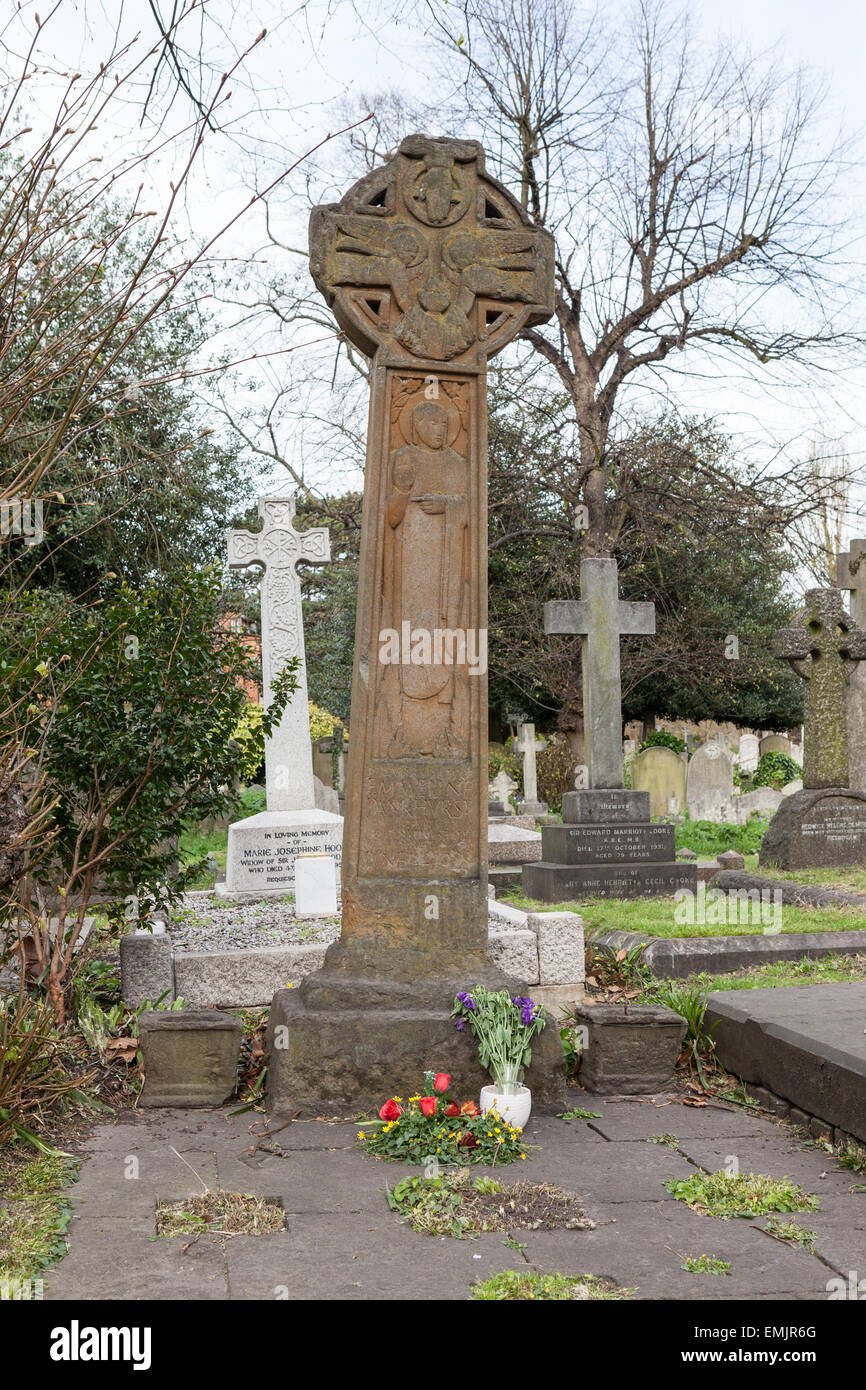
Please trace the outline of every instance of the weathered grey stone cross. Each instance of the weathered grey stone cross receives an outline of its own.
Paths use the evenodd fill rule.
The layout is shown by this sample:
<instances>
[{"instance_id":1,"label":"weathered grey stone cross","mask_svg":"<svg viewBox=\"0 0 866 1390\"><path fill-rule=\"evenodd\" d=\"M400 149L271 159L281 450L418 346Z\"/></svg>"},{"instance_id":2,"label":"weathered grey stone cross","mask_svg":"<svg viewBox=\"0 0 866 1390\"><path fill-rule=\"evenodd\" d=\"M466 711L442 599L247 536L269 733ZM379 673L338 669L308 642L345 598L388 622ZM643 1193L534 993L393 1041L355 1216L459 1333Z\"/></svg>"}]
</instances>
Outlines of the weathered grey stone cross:
<instances>
[{"instance_id":1,"label":"weathered grey stone cross","mask_svg":"<svg viewBox=\"0 0 866 1390\"><path fill-rule=\"evenodd\" d=\"M844 609L839 588L808 590L795 625L776 633L775 656L788 660L796 672L807 682L805 699L803 788L849 787L849 769L846 700L848 677L857 662L866 660L866 633L857 626Z\"/></svg>"},{"instance_id":2,"label":"weathered grey stone cross","mask_svg":"<svg viewBox=\"0 0 866 1390\"><path fill-rule=\"evenodd\" d=\"M295 497L260 497L257 510L263 528L256 533L238 529L228 531L228 564L233 570L256 564L262 568L261 615L263 702L266 709L270 701L273 683L291 658L300 657L298 688L292 697L277 727L265 742L267 810L272 811L299 810L315 808L300 582L296 569L296 563L323 564L331 560L328 528L315 528L299 534L294 528Z\"/></svg>"},{"instance_id":3,"label":"weathered grey stone cross","mask_svg":"<svg viewBox=\"0 0 866 1390\"><path fill-rule=\"evenodd\" d=\"M592 557L581 562L581 599L552 601L544 605L545 634L579 634L582 638L582 670L586 755L589 788L623 788L620 638L624 635L651 635L655 633L655 612L653 603L622 601L618 595L618 569L615 559Z\"/></svg>"},{"instance_id":4,"label":"weathered grey stone cross","mask_svg":"<svg viewBox=\"0 0 866 1390\"><path fill-rule=\"evenodd\" d=\"M851 673L847 699L850 775L850 786L855 789L866 791L866 663L861 663ZM849 606L852 618L862 628L866 629L866 538L851 539L849 551L838 554L836 562L836 586L841 590L850 592Z\"/></svg>"},{"instance_id":5,"label":"weathered grey stone cross","mask_svg":"<svg viewBox=\"0 0 866 1390\"><path fill-rule=\"evenodd\" d=\"M487 361L527 325L546 321L554 310L554 245L550 232L533 226L513 197L486 173L483 147L475 142L418 135L405 137L394 157L350 188L339 204L314 208L310 225L310 271L347 338L372 359L342 871L343 914L340 950L328 953L347 972L430 980L436 998L445 998L443 963L481 978L480 956L487 944L487 717L486 690ZM431 655L444 632L459 639L454 658ZM388 643L405 634L405 645L418 640L411 658L393 659ZM464 653L483 650L485 658L471 667Z\"/></svg>"}]
</instances>

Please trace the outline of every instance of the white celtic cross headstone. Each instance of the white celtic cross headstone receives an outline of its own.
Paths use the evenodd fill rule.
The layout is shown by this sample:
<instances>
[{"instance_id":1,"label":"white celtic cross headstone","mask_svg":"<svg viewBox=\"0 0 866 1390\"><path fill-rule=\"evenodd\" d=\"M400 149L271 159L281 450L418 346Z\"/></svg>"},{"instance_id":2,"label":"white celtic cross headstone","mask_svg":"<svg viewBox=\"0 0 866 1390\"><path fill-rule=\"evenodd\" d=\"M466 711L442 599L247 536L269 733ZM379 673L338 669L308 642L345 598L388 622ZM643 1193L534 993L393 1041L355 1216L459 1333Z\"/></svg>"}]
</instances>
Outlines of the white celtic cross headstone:
<instances>
[{"instance_id":1,"label":"white celtic cross headstone","mask_svg":"<svg viewBox=\"0 0 866 1390\"><path fill-rule=\"evenodd\" d=\"M295 887L295 862L299 855L330 855L337 866L341 863L342 816L316 807L309 722L300 583L295 566L300 562L324 565L330 558L329 536L325 527L299 533L294 527L295 499L287 497L262 497L258 503L261 531L231 530L228 534L229 564L233 569L256 565L262 569L261 610L263 693L265 708L271 700L274 683L291 657L299 656L298 685L274 733L265 741L267 810L229 825L225 883L216 884L217 895L241 899L283 895Z\"/></svg>"},{"instance_id":2,"label":"white celtic cross headstone","mask_svg":"<svg viewBox=\"0 0 866 1390\"><path fill-rule=\"evenodd\" d=\"M270 703L273 683L293 656L299 656L298 685L277 727L265 742L267 807L269 811L307 809L315 806L311 741L309 731L307 681L305 663L301 589L296 567L297 563L323 564L331 560L328 528L316 528L299 533L294 528L295 498L282 496L259 498L258 512L263 528L255 533L244 530L228 531L228 563L232 569L260 566L263 572L261 586L261 634L264 708Z\"/></svg>"}]
</instances>

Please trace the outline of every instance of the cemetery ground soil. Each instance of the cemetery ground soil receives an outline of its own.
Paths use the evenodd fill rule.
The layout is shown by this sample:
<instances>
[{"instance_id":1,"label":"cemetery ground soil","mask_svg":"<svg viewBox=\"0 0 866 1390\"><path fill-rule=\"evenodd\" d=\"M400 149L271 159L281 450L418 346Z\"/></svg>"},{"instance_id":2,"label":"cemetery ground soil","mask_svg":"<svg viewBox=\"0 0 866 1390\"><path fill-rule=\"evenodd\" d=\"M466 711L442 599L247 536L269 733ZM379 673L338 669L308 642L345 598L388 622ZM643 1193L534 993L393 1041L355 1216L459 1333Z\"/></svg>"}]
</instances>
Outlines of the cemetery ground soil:
<instances>
[{"instance_id":1,"label":"cemetery ground soil","mask_svg":"<svg viewBox=\"0 0 866 1390\"><path fill-rule=\"evenodd\" d=\"M48 1300L184 1299L467 1300L476 1282L506 1270L604 1276L640 1300L826 1300L828 1281L861 1266L866 1245L866 1193L854 1191L859 1177L788 1126L760 1114L709 1098L702 1104L683 1104L683 1093L617 1101L574 1090L568 1103L599 1115L591 1119L531 1118L526 1138L534 1147L531 1160L509 1168L471 1170L509 1181L549 1182L578 1196L595 1229L493 1231L468 1240L417 1234L388 1208L385 1187L418 1170L377 1162L357 1150L355 1123L296 1122L256 1143L266 1124L257 1114L229 1116L228 1111L125 1111L112 1123L101 1123L78 1146L82 1161L78 1181L65 1194L73 1213L68 1229L69 1253L43 1276ZM723 1168L734 1156L741 1171L788 1177L818 1198L819 1208L790 1218L815 1239L790 1244L771 1235L769 1218L721 1220L694 1212L664 1189L665 1180ZM248 1193L281 1204L287 1228L262 1235L189 1235L155 1238L155 1202L193 1198L204 1190ZM731 1264L725 1276L691 1272L681 1266L705 1256Z\"/></svg>"}]
</instances>

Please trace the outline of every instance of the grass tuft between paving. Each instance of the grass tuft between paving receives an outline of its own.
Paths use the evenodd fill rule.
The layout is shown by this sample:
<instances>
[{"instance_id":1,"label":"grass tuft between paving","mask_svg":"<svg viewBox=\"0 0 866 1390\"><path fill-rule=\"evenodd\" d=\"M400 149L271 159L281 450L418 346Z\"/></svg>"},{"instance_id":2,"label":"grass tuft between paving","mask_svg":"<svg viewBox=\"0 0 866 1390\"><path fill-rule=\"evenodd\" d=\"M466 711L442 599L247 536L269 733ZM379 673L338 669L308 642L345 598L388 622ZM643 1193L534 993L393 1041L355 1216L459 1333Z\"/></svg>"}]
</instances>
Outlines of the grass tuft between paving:
<instances>
[{"instance_id":1,"label":"grass tuft between paving","mask_svg":"<svg viewBox=\"0 0 866 1390\"><path fill-rule=\"evenodd\" d=\"M577 1197L551 1184L524 1182L506 1185L493 1178L472 1176L466 1168L431 1178L408 1177L387 1190L387 1199L391 1209L403 1216L416 1232L431 1235L448 1235L458 1238L473 1237L484 1232L520 1229L592 1229L594 1224L584 1211Z\"/></svg>"},{"instance_id":2,"label":"grass tuft between paving","mask_svg":"<svg viewBox=\"0 0 866 1390\"><path fill-rule=\"evenodd\" d=\"M784 1213L817 1209L818 1197L808 1193L786 1176L777 1179L763 1174L729 1174L723 1170L712 1173L697 1172L686 1179L670 1178L664 1181L664 1186L677 1200L685 1202L691 1209L701 1214L726 1219L737 1217L749 1218L775 1212Z\"/></svg>"},{"instance_id":3,"label":"grass tuft between paving","mask_svg":"<svg viewBox=\"0 0 866 1390\"><path fill-rule=\"evenodd\" d=\"M214 1234L224 1236L267 1234L285 1229L285 1214L281 1206L274 1202L251 1195L227 1192L209 1192L178 1201L157 1203L156 1218L156 1237L169 1237L181 1235Z\"/></svg>"},{"instance_id":4,"label":"grass tuft between paving","mask_svg":"<svg viewBox=\"0 0 866 1390\"><path fill-rule=\"evenodd\" d=\"M626 1300L634 1290L617 1287L611 1280L591 1275L564 1275L557 1273L541 1274L530 1272L507 1270L477 1282L472 1289L472 1299L483 1301L577 1301Z\"/></svg>"}]
</instances>

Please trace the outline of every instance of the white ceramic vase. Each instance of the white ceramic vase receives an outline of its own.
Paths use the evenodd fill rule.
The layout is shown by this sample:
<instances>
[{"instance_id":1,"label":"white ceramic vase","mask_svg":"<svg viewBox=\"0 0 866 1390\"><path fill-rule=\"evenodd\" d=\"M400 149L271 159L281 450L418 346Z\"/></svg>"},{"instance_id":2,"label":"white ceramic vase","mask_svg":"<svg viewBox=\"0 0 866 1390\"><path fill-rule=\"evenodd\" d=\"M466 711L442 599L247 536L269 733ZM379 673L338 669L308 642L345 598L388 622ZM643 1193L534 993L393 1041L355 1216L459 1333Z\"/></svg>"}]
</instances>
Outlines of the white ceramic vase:
<instances>
[{"instance_id":1,"label":"white ceramic vase","mask_svg":"<svg viewBox=\"0 0 866 1390\"><path fill-rule=\"evenodd\" d=\"M521 1085L506 1090L493 1084L481 1088L480 1107L482 1114L486 1114L495 1108L499 1116L516 1128L523 1129L531 1114L531 1092L529 1088Z\"/></svg>"}]
</instances>

